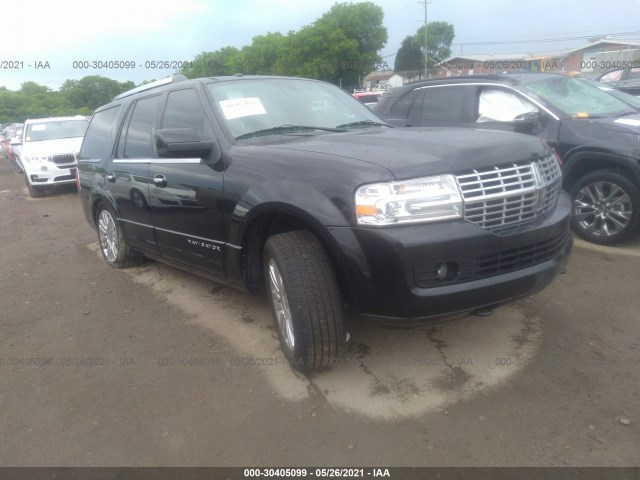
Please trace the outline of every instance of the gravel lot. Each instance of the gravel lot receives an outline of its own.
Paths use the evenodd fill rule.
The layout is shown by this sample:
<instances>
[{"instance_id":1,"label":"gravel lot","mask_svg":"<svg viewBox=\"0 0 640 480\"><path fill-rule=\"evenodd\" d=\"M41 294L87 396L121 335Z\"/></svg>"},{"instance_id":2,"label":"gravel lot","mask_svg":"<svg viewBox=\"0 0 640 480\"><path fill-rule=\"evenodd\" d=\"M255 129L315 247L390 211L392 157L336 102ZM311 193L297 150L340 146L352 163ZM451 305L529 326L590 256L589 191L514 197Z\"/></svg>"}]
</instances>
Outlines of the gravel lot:
<instances>
[{"instance_id":1,"label":"gravel lot","mask_svg":"<svg viewBox=\"0 0 640 480\"><path fill-rule=\"evenodd\" d=\"M0 466L640 466L640 240L620 249L596 247L577 241L568 271L542 293L498 309L491 318L469 317L412 329L388 329L353 318L347 323L352 338L342 363L330 371L307 376L295 372L284 362L264 299L221 286L152 261L129 271L114 271L99 258L95 233L85 221L74 187L56 189L43 198L30 199L22 178L3 160L0 171Z\"/></svg>"}]
</instances>

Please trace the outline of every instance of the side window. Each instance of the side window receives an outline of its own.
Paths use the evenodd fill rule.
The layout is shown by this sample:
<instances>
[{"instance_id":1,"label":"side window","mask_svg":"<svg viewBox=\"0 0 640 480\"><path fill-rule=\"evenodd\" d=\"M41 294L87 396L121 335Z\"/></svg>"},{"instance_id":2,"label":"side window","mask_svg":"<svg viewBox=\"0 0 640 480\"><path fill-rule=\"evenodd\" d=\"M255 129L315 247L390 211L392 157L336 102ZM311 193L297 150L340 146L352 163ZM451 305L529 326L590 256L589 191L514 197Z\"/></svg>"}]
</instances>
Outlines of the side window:
<instances>
[{"instance_id":1,"label":"side window","mask_svg":"<svg viewBox=\"0 0 640 480\"><path fill-rule=\"evenodd\" d=\"M465 100L465 87L447 86L442 87L427 88L422 110L422 118L427 119L458 121L464 121L463 115Z\"/></svg>"},{"instance_id":2,"label":"side window","mask_svg":"<svg viewBox=\"0 0 640 480\"><path fill-rule=\"evenodd\" d=\"M618 81L621 79L623 72L622 68L619 70L615 70L607 73L603 75L602 76L599 81L604 83Z\"/></svg>"},{"instance_id":3,"label":"side window","mask_svg":"<svg viewBox=\"0 0 640 480\"><path fill-rule=\"evenodd\" d=\"M414 101L418 95L418 93L423 93L418 89L414 89L406 94L394 104L391 108L389 112L390 116L398 118L406 118L412 105Z\"/></svg>"},{"instance_id":4,"label":"side window","mask_svg":"<svg viewBox=\"0 0 640 480\"><path fill-rule=\"evenodd\" d=\"M636 67L638 68L631 68L629 71L627 79L636 79L640 78L640 67Z\"/></svg>"},{"instance_id":5,"label":"side window","mask_svg":"<svg viewBox=\"0 0 640 480\"><path fill-rule=\"evenodd\" d=\"M150 158L155 156L152 143L155 121L159 110L161 97L159 94L155 96L141 99L136 102L130 115L128 121L124 125L120 136L117 155L118 158Z\"/></svg>"},{"instance_id":6,"label":"side window","mask_svg":"<svg viewBox=\"0 0 640 480\"><path fill-rule=\"evenodd\" d=\"M422 114L423 101L425 94L425 88L415 89L416 94L413 101L411 105L407 116L410 118L420 118Z\"/></svg>"},{"instance_id":7,"label":"side window","mask_svg":"<svg viewBox=\"0 0 640 480\"><path fill-rule=\"evenodd\" d=\"M486 88L480 91L478 107L478 122L487 122L491 121L508 122L514 121L518 117L526 113L535 112L540 111L537 107L523 98L513 93L501 89L491 88Z\"/></svg>"},{"instance_id":8,"label":"side window","mask_svg":"<svg viewBox=\"0 0 640 480\"><path fill-rule=\"evenodd\" d=\"M115 129L115 123L121 107L119 105L96 113L93 117L84 137L79 157L80 160L105 160L109 158L111 154L112 140Z\"/></svg>"},{"instance_id":9,"label":"side window","mask_svg":"<svg viewBox=\"0 0 640 480\"><path fill-rule=\"evenodd\" d=\"M164 114L161 128L165 129L182 128L190 128L199 134L201 139L208 139L213 137L213 131L206 116L202 103L196 91L192 89L184 89L170 92L168 98Z\"/></svg>"}]
</instances>

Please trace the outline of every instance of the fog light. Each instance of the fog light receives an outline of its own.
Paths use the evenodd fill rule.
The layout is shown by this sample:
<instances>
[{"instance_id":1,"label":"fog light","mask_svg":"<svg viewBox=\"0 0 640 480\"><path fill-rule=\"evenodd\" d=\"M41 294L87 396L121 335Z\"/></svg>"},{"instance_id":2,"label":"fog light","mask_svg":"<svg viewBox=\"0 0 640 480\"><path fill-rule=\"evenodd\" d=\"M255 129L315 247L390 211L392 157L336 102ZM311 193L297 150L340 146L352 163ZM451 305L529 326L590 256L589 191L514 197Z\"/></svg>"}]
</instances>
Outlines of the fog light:
<instances>
[{"instance_id":1,"label":"fog light","mask_svg":"<svg viewBox=\"0 0 640 480\"><path fill-rule=\"evenodd\" d=\"M458 277L459 269L459 265L455 262L445 262L447 263L442 263L438 265L437 272L437 276L438 280L443 281L450 281L454 280Z\"/></svg>"}]
</instances>

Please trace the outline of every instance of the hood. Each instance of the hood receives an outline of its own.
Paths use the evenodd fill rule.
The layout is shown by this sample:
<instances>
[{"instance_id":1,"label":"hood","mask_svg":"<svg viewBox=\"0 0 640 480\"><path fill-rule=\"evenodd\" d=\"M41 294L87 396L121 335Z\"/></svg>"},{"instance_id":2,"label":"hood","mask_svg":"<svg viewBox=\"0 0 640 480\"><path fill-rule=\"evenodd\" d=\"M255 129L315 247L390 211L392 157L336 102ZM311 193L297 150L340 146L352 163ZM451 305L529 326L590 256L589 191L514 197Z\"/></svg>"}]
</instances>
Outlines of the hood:
<instances>
[{"instance_id":1,"label":"hood","mask_svg":"<svg viewBox=\"0 0 640 480\"><path fill-rule=\"evenodd\" d=\"M596 118L592 120L598 126L607 130L622 133L640 135L640 114L631 114L626 116L616 117Z\"/></svg>"},{"instance_id":2,"label":"hood","mask_svg":"<svg viewBox=\"0 0 640 480\"><path fill-rule=\"evenodd\" d=\"M51 140L22 143L22 155L48 155L71 153L75 154L75 153L79 152L83 137L74 137L70 138Z\"/></svg>"},{"instance_id":3,"label":"hood","mask_svg":"<svg viewBox=\"0 0 640 480\"><path fill-rule=\"evenodd\" d=\"M338 156L369 163L388 169L398 179L409 178L426 175L462 171L472 168L536 159L548 153L546 145L538 138L509 132L466 129L436 128L372 128L366 130L335 134L307 137L303 140L270 145L269 148L292 151L309 152L326 155Z\"/></svg>"}]
</instances>

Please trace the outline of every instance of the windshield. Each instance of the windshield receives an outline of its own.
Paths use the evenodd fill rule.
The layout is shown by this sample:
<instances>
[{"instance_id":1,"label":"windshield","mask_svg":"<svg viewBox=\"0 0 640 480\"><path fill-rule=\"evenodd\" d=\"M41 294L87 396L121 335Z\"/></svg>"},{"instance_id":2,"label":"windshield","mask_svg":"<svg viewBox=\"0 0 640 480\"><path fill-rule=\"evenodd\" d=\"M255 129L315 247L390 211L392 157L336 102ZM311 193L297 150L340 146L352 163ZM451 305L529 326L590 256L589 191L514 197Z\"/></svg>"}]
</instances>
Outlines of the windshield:
<instances>
[{"instance_id":1,"label":"windshield","mask_svg":"<svg viewBox=\"0 0 640 480\"><path fill-rule=\"evenodd\" d=\"M316 127L318 133L324 130L332 131L338 128L369 128L378 126L384 122L362 104L353 98L349 94L330 84L300 79L280 78L257 78L208 84L216 108L234 137L246 137L255 132L268 132L273 128L272 134L311 134ZM295 126L306 127L301 129Z\"/></svg>"},{"instance_id":2,"label":"windshield","mask_svg":"<svg viewBox=\"0 0 640 480\"><path fill-rule=\"evenodd\" d=\"M26 131L24 141L29 142L44 141L60 139L64 138L83 137L88 126L88 120L62 120L55 121L36 123L28 125Z\"/></svg>"},{"instance_id":3,"label":"windshield","mask_svg":"<svg viewBox=\"0 0 640 480\"><path fill-rule=\"evenodd\" d=\"M554 77L527 83L522 86L526 89L533 92L553 106L562 111L569 116L581 116L585 114L591 117L601 117L614 116L634 111L626 103L598 88L575 79L562 77Z\"/></svg>"}]
</instances>

